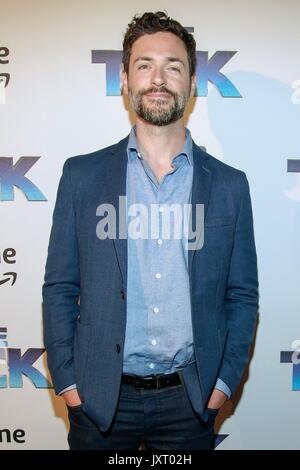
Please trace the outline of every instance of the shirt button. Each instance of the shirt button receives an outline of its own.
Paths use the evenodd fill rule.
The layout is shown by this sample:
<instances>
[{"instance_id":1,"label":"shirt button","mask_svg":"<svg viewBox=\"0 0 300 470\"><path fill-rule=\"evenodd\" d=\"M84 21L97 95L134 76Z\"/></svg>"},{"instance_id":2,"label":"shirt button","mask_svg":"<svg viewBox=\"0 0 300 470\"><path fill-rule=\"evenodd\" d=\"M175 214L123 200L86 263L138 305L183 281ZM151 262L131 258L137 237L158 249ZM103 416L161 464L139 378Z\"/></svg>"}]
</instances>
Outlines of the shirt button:
<instances>
[{"instance_id":1,"label":"shirt button","mask_svg":"<svg viewBox=\"0 0 300 470\"><path fill-rule=\"evenodd\" d=\"M159 279L161 278L161 274L160 273L156 273L155 276L158 280Z\"/></svg>"},{"instance_id":2,"label":"shirt button","mask_svg":"<svg viewBox=\"0 0 300 470\"><path fill-rule=\"evenodd\" d=\"M153 310L155 313L159 313L159 308L158 307L154 307Z\"/></svg>"},{"instance_id":3,"label":"shirt button","mask_svg":"<svg viewBox=\"0 0 300 470\"><path fill-rule=\"evenodd\" d=\"M154 338L151 342L151 344L155 346L157 343L157 342Z\"/></svg>"},{"instance_id":4,"label":"shirt button","mask_svg":"<svg viewBox=\"0 0 300 470\"><path fill-rule=\"evenodd\" d=\"M154 368L154 364L152 363L150 363L149 366L152 370Z\"/></svg>"},{"instance_id":5,"label":"shirt button","mask_svg":"<svg viewBox=\"0 0 300 470\"><path fill-rule=\"evenodd\" d=\"M160 239L158 239L157 242L158 245L162 245L163 241Z\"/></svg>"}]
</instances>

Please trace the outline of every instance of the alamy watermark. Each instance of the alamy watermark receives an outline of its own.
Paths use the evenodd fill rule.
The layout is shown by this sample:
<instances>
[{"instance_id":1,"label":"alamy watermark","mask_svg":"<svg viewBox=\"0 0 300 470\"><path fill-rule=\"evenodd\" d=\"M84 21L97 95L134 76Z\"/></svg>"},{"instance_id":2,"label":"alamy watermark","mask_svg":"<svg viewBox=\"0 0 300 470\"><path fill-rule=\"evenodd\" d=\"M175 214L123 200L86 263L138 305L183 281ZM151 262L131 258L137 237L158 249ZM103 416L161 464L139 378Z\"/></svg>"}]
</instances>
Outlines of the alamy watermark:
<instances>
[{"instance_id":1,"label":"alamy watermark","mask_svg":"<svg viewBox=\"0 0 300 470\"><path fill-rule=\"evenodd\" d=\"M119 196L119 201L117 209L113 204L107 203L100 204L96 210L96 215L101 217L96 226L96 233L98 238L102 240L109 238L112 239L125 239L130 238L134 240L177 240L181 239L185 241L185 248L188 250L198 250L202 248L204 243L204 204L194 204L195 211L192 210L192 204L161 204L155 203L148 205L138 203L127 205L127 196Z\"/></svg>"}]
</instances>

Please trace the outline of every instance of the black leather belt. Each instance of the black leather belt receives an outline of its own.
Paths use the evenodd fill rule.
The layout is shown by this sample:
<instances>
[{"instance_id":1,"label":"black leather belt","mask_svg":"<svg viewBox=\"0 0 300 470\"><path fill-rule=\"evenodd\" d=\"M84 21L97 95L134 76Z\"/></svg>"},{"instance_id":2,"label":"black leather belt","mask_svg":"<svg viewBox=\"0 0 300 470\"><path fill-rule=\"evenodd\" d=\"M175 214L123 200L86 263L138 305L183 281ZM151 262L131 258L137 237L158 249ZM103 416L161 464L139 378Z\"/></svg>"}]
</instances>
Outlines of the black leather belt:
<instances>
[{"instance_id":1,"label":"black leather belt","mask_svg":"<svg viewBox=\"0 0 300 470\"><path fill-rule=\"evenodd\" d=\"M147 377L134 376L130 375L122 374L122 383L132 385L139 389L148 389L146 390L154 389L158 389L182 384L179 374L177 372L170 374L155 375L145 378Z\"/></svg>"}]
</instances>

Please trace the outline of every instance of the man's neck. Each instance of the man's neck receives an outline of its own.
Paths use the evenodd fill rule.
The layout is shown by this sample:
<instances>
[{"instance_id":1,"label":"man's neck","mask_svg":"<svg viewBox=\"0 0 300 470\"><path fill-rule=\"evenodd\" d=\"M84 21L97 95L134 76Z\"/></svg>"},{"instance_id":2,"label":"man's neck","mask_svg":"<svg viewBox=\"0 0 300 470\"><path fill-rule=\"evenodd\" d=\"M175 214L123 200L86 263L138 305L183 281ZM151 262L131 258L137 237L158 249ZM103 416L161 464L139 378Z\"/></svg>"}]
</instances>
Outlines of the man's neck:
<instances>
[{"instance_id":1,"label":"man's neck","mask_svg":"<svg viewBox=\"0 0 300 470\"><path fill-rule=\"evenodd\" d=\"M185 141L185 129L183 119L177 121L166 126L154 126L137 119L136 126L136 136L139 149L144 159L151 165L162 167L170 167L173 157L181 151Z\"/></svg>"}]
</instances>

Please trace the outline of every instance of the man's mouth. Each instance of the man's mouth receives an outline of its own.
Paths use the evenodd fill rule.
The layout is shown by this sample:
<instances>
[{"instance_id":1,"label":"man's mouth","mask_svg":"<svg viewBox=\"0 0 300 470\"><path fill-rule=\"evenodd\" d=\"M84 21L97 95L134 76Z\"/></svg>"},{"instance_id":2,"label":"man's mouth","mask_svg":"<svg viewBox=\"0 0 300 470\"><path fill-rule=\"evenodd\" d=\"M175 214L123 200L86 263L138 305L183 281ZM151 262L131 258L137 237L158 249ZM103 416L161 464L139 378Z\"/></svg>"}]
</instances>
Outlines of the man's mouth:
<instances>
[{"instance_id":1,"label":"man's mouth","mask_svg":"<svg viewBox=\"0 0 300 470\"><path fill-rule=\"evenodd\" d=\"M169 98L171 95L167 93L163 92L149 92L151 93L146 93L146 97L147 96L151 98Z\"/></svg>"}]
</instances>

